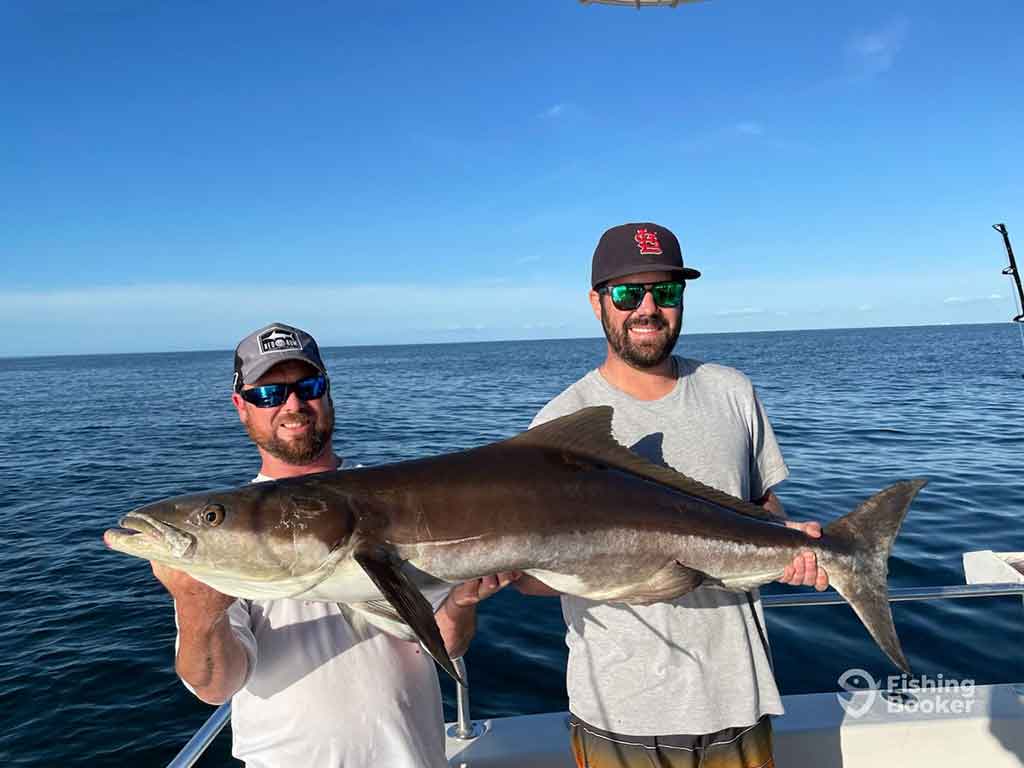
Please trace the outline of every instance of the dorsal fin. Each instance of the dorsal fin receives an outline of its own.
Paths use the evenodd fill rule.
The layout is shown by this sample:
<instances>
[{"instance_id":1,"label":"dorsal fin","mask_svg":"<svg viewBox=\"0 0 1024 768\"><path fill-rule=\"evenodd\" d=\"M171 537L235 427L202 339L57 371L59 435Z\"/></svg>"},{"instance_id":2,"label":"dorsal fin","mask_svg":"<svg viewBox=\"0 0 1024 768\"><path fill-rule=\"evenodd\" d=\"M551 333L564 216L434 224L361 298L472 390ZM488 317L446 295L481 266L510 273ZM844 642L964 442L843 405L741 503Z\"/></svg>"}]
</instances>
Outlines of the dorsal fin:
<instances>
[{"instance_id":1,"label":"dorsal fin","mask_svg":"<svg viewBox=\"0 0 1024 768\"><path fill-rule=\"evenodd\" d=\"M781 522L765 509L699 482L670 468L657 465L633 452L615 440L612 433L613 408L609 406L592 406L535 427L507 441L508 444L526 445L562 451L572 457L603 465L641 477L728 508L740 514L774 522Z\"/></svg>"}]
</instances>

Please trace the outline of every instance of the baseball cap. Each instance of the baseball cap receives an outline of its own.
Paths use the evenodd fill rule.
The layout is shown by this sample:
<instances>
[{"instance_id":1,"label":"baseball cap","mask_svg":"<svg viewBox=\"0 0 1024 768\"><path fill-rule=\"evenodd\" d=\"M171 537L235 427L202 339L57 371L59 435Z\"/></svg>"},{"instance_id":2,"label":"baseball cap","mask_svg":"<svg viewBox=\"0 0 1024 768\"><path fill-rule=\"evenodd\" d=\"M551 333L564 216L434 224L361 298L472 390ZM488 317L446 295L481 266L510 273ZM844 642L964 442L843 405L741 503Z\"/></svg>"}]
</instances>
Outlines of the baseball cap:
<instances>
[{"instance_id":1,"label":"baseball cap","mask_svg":"<svg viewBox=\"0 0 1024 768\"><path fill-rule=\"evenodd\" d=\"M256 381L272 367L284 361L295 360L307 362L327 377L327 373L316 342L310 334L298 328L282 323L272 323L246 336L235 348L233 390L237 392L241 390L244 384Z\"/></svg>"},{"instance_id":2,"label":"baseball cap","mask_svg":"<svg viewBox=\"0 0 1024 768\"><path fill-rule=\"evenodd\" d=\"M684 266L680 245L675 235L668 228L652 223L628 223L613 227L604 232L594 252L592 264L592 288L612 279L635 273L661 271L679 272L684 279L697 279L702 274L697 270Z\"/></svg>"}]
</instances>

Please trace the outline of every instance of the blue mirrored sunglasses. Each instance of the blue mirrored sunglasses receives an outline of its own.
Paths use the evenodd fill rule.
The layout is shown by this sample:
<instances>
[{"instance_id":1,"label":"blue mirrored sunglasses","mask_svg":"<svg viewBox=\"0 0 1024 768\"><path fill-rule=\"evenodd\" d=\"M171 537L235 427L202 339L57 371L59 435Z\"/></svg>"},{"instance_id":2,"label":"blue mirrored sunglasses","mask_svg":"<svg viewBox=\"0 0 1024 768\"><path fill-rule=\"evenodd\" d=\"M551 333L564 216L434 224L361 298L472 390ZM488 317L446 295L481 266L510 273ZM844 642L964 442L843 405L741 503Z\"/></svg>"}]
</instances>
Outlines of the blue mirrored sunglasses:
<instances>
[{"instance_id":1,"label":"blue mirrored sunglasses","mask_svg":"<svg viewBox=\"0 0 1024 768\"><path fill-rule=\"evenodd\" d=\"M303 401L315 400L320 398L327 392L327 378L323 375L317 375L289 383L276 383L257 386L250 389L240 391L239 395L247 402L257 407L264 408L276 407L282 405L288 398L291 392L295 392L296 396Z\"/></svg>"}]
</instances>

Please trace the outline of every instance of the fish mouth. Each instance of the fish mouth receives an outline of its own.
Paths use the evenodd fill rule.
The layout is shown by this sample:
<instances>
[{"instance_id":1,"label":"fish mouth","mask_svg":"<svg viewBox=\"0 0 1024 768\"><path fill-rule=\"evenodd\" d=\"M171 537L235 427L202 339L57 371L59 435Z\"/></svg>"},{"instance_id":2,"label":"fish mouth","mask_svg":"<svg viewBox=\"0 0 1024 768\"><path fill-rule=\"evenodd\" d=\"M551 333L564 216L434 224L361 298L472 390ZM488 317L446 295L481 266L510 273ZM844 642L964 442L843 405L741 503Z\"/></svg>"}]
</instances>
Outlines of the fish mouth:
<instances>
[{"instance_id":1,"label":"fish mouth","mask_svg":"<svg viewBox=\"0 0 1024 768\"><path fill-rule=\"evenodd\" d=\"M108 547L131 554L162 559L169 557L175 560L183 560L190 556L195 546L195 537L170 524L160 521L147 514L134 512L127 515L119 521L119 527L107 530L104 535L104 540Z\"/></svg>"}]
</instances>

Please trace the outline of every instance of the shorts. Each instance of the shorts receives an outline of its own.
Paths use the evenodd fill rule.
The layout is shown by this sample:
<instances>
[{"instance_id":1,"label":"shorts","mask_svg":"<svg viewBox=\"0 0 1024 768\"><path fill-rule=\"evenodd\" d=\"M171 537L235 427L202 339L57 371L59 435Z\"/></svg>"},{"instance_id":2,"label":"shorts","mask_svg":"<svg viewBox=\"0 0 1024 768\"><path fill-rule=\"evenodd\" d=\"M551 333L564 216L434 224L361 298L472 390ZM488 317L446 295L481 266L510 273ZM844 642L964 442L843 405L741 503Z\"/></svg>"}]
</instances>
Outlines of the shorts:
<instances>
[{"instance_id":1,"label":"shorts","mask_svg":"<svg viewBox=\"0 0 1024 768\"><path fill-rule=\"evenodd\" d=\"M769 716L765 715L755 725L727 729L707 735L627 736L602 730L588 724L574 716L570 717L571 744L577 768L775 768L772 753L772 730Z\"/></svg>"}]
</instances>

